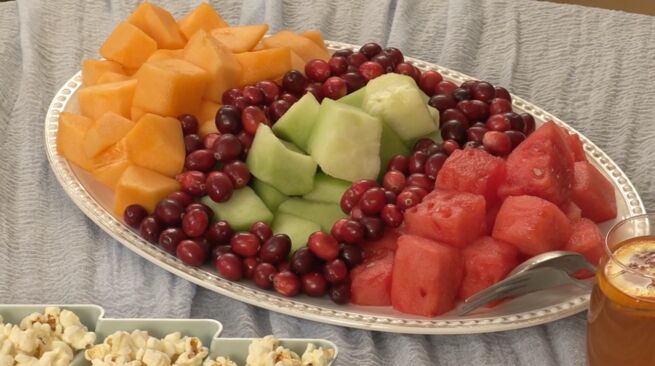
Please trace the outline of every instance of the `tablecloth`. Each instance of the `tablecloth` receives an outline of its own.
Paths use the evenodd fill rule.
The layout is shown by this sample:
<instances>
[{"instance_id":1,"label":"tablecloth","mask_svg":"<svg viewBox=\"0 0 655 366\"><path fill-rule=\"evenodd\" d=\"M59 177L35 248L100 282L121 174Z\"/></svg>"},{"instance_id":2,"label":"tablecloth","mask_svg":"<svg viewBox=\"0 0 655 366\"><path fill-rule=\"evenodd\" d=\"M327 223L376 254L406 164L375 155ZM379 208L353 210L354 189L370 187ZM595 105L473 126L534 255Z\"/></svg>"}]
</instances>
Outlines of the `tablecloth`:
<instances>
[{"instance_id":1,"label":"tablecloth","mask_svg":"<svg viewBox=\"0 0 655 366\"><path fill-rule=\"evenodd\" d=\"M110 317L209 317L223 321L227 336L262 336L271 332L281 336L329 338L341 348L338 365L481 365L531 366L584 365L585 314L581 314L543 326L486 335L440 336L400 335L349 329L301 320L246 305L196 286L165 271L132 253L97 227L72 202L57 183L44 154L43 120L49 101L64 81L78 70L81 59L95 56L103 39L138 4L138 0L90 1L66 0L23 0L0 3L0 303L96 303L105 307ZM648 208L655 206L655 17L527 0L453 0L449 1L375 0L368 1L328 0L216 0L211 2L231 25L269 22L272 31L319 29L325 38L358 44L370 41L401 48L406 54L449 67L504 86L565 120L589 137L613 158L632 180ZM194 7L199 1L152 0L180 16Z\"/></svg>"}]
</instances>

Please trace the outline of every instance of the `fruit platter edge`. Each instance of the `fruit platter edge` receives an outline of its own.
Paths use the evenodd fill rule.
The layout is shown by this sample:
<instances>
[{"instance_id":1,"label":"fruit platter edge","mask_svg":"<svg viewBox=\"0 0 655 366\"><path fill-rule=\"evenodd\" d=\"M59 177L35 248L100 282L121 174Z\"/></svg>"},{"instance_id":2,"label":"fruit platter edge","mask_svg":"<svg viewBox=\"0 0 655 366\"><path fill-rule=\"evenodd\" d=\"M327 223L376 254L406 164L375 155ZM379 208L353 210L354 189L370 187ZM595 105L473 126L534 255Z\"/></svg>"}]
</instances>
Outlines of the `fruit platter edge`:
<instances>
[{"instance_id":1,"label":"fruit platter edge","mask_svg":"<svg viewBox=\"0 0 655 366\"><path fill-rule=\"evenodd\" d=\"M305 297L287 298L262 290L250 285L232 282L202 268L191 267L143 239L110 212L111 192L94 181L91 175L72 165L57 153L56 140L59 113L63 111L75 111L79 108L75 93L82 83L79 71L64 84L52 100L45 118L45 137L47 158L58 181L76 205L93 221L115 239L145 259L187 280L221 294L243 302L274 311L301 318L348 327L389 332L424 334L474 334L523 328L557 320L585 310L589 300L589 294L579 289L562 287L524 296L504 303L490 310L461 317L455 315L457 309L434 319L408 315L383 307L340 306L324 300ZM613 223L627 217L644 213L645 209L637 191L621 169L601 150L583 135L578 133L588 158L612 183L616 192L618 213L617 218L600 225L601 232L606 233ZM561 120L513 94L513 108L531 113L539 124L550 119L572 132L577 132ZM437 65L406 57L406 60L422 70L435 70L442 74L444 79L459 83L473 78L464 74ZM326 40L326 46L332 51L355 48L354 45Z\"/></svg>"}]
</instances>

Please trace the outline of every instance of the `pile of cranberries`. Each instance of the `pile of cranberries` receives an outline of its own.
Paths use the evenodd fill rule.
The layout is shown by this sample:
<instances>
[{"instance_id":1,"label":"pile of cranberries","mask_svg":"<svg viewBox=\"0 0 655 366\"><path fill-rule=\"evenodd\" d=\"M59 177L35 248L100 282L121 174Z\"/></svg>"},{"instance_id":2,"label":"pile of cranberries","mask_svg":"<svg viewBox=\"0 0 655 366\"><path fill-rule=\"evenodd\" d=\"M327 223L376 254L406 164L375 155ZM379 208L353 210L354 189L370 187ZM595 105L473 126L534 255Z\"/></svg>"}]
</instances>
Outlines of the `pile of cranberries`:
<instances>
[{"instance_id":1,"label":"pile of cranberries","mask_svg":"<svg viewBox=\"0 0 655 366\"><path fill-rule=\"evenodd\" d=\"M386 228L396 228L402 224L404 211L416 205L432 190L438 173L447 158L454 150L462 148L479 148L499 156L506 156L535 129L535 122L531 115L512 112L510 95L506 89L481 81L466 81L459 86L442 78L437 71L422 71L405 61L403 54L396 48L383 48L375 43L367 43L357 51L337 50L328 61L312 60L306 64L304 74L293 69L284 75L280 85L273 81L260 81L253 85L226 90L221 97L223 105L217 112L215 122L218 133L211 133L202 138L198 135L198 121L194 116L186 114L178 117L182 127L186 152L184 171L175 177L182 188L158 202L151 215L141 205L129 205L124 212L124 221L137 230L143 238L177 257L188 265L199 266L211 260L220 276L233 281L248 279L261 289L272 289L285 296L294 296L300 293L316 297L327 294L336 304L348 303L350 296L349 271L363 261L361 247L382 237ZM390 161L380 183L374 180L363 180L353 183L342 196L340 207L349 216L334 223L330 233L316 232L309 236L306 246L291 252L291 239L285 234L274 234L265 222L256 222L246 232L234 232L229 223L222 220L213 222L213 211L197 199L208 195L214 202L226 202L234 192L248 184L251 177L245 161L259 124L273 125L304 93L311 93L320 101L324 98L338 99L365 86L368 81L390 71L411 76L430 98L428 104L439 110L443 143L424 138L416 142L410 156L395 155Z\"/></svg>"}]
</instances>

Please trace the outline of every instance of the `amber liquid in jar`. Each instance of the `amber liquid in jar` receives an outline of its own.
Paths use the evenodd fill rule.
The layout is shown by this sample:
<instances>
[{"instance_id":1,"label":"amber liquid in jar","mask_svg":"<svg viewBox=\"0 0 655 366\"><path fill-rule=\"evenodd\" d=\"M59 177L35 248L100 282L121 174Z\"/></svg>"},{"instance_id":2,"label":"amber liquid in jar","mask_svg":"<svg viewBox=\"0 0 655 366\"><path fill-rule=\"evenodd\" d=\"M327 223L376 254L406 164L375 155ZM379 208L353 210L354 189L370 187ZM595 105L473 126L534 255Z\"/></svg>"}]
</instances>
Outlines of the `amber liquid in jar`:
<instances>
[{"instance_id":1,"label":"amber liquid in jar","mask_svg":"<svg viewBox=\"0 0 655 366\"><path fill-rule=\"evenodd\" d=\"M596 283L592 291L588 316L587 339L587 357L589 366L655 366L655 236L643 236L626 240L618 244L613 253L613 259L604 258L599 265L596 277Z\"/></svg>"}]
</instances>

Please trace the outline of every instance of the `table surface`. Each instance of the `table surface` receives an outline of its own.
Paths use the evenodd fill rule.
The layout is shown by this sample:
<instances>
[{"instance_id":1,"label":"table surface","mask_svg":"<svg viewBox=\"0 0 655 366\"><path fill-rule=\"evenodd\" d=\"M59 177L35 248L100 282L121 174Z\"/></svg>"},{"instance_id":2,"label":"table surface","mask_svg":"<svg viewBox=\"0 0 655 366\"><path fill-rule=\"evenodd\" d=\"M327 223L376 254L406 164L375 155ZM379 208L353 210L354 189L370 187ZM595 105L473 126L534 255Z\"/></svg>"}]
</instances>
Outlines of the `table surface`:
<instances>
[{"instance_id":1,"label":"table surface","mask_svg":"<svg viewBox=\"0 0 655 366\"><path fill-rule=\"evenodd\" d=\"M0 4L0 303L95 303L104 306L111 317L210 317L224 322L226 336L261 336L272 333L282 337L318 337L332 339L341 349L338 365L584 365L585 316L581 314L543 326L492 334L461 336L422 336L389 334L349 329L292 318L250 306L192 285L133 254L94 225L62 191L50 169L44 153L43 122L48 104L62 83L78 70L81 59L95 56L104 37L138 4L138 0L93 1L62 0L44 1L22 0ZM332 1L227 0L211 2L231 25L269 22L272 31L319 29L325 38L357 44L372 41L402 49L404 53L496 83L548 110L588 136L626 171L649 208L655 207L655 120L655 17L527 0L458 0L422 1L418 0ZM155 1L179 16L193 8L199 1Z\"/></svg>"}]
</instances>

